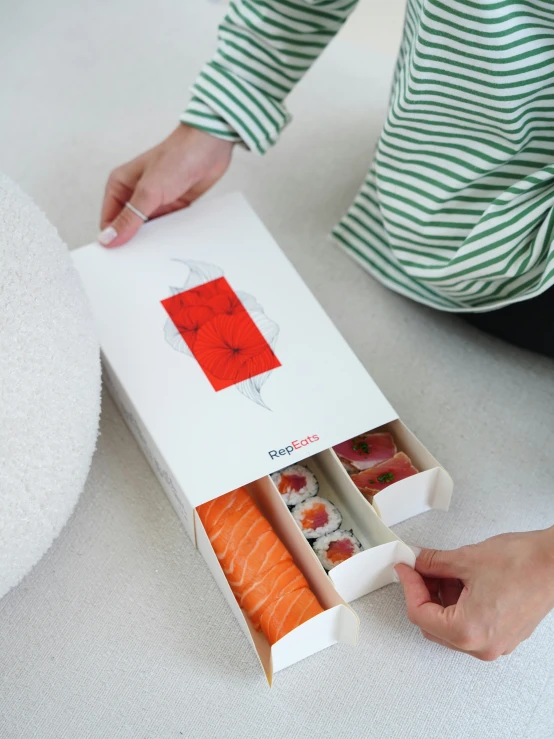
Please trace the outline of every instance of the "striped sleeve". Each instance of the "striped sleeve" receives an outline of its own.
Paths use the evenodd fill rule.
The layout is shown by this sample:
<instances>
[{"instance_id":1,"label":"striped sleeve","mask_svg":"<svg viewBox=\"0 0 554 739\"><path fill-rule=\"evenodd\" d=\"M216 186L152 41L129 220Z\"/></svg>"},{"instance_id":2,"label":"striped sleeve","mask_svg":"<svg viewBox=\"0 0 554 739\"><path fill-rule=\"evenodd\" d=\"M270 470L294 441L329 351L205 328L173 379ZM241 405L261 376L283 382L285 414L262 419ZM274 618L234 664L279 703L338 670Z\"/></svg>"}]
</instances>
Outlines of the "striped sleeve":
<instances>
[{"instance_id":1,"label":"striped sleeve","mask_svg":"<svg viewBox=\"0 0 554 739\"><path fill-rule=\"evenodd\" d=\"M218 32L218 47L214 58L203 67L192 88L193 97L181 117L182 122L227 140L243 142L247 148L261 154L277 141L280 133L291 117L284 103L286 97L337 32L356 4L358 0L233 0Z\"/></svg>"}]
</instances>

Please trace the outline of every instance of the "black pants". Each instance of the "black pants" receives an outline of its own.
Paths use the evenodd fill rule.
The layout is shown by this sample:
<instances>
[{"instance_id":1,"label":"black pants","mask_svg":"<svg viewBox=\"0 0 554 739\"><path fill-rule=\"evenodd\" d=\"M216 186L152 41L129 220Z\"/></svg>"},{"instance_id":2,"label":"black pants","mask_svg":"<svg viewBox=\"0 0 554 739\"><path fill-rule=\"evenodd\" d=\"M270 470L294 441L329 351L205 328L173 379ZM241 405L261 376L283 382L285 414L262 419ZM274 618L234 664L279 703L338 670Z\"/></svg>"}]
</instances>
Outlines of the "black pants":
<instances>
[{"instance_id":1,"label":"black pants","mask_svg":"<svg viewBox=\"0 0 554 739\"><path fill-rule=\"evenodd\" d=\"M554 358L554 287L537 297L485 313L461 314L462 318L467 322L485 332L495 336L519 347L550 357Z\"/></svg>"}]
</instances>

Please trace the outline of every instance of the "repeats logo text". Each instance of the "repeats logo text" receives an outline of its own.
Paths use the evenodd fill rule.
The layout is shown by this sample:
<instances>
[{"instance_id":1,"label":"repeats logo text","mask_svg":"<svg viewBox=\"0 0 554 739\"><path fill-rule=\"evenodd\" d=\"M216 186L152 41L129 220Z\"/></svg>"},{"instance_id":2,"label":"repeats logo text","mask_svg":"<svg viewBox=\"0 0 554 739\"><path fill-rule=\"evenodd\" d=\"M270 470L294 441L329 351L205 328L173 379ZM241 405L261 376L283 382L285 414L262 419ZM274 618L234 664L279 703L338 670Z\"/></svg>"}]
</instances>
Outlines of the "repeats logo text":
<instances>
[{"instance_id":1,"label":"repeats logo text","mask_svg":"<svg viewBox=\"0 0 554 739\"><path fill-rule=\"evenodd\" d=\"M283 456L292 454L293 452L320 440L320 437L317 435L312 435L305 438L301 440L295 440L285 447L281 449L277 450L272 450L268 452L269 456L273 459Z\"/></svg>"}]
</instances>

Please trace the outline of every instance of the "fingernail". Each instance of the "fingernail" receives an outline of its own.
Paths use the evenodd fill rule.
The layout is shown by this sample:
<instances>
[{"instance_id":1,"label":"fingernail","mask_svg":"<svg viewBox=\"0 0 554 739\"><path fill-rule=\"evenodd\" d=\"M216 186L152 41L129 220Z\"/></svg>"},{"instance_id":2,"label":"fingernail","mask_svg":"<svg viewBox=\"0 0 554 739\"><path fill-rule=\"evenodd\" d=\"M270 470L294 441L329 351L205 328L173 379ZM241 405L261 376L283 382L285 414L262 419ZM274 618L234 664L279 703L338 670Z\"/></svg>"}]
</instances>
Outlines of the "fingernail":
<instances>
[{"instance_id":1,"label":"fingernail","mask_svg":"<svg viewBox=\"0 0 554 739\"><path fill-rule=\"evenodd\" d=\"M117 232L113 226L109 226L102 231L101 231L97 238L99 243L104 246L108 246L117 236Z\"/></svg>"},{"instance_id":2,"label":"fingernail","mask_svg":"<svg viewBox=\"0 0 554 739\"><path fill-rule=\"evenodd\" d=\"M392 575L394 582L400 583L400 580L395 568L393 567L392 571Z\"/></svg>"},{"instance_id":3,"label":"fingernail","mask_svg":"<svg viewBox=\"0 0 554 739\"><path fill-rule=\"evenodd\" d=\"M408 545L409 547L414 553L417 559L422 550L420 547L414 545Z\"/></svg>"}]
</instances>

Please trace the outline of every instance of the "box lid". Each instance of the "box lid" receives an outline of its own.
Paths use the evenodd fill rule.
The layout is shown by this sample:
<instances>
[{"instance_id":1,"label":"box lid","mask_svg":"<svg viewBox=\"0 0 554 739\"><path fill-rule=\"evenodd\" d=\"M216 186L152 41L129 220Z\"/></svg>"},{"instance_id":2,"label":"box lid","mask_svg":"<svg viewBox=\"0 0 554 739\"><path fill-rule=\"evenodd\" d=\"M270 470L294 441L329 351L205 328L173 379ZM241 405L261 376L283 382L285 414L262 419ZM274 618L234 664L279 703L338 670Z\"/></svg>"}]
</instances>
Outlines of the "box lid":
<instances>
[{"instance_id":1,"label":"box lid","mask_svg":"<svg viewBox=\"0 0 554 739\"><path fill-rule=\"evenodd\" d=\"M130 245L110 250L93 243L72 253L89 298L105 359L116 374L189 502L195 506L397 417L395 412L243 197L239 193L203 202L146 224Z\"/></svg>"}]
</instances>

